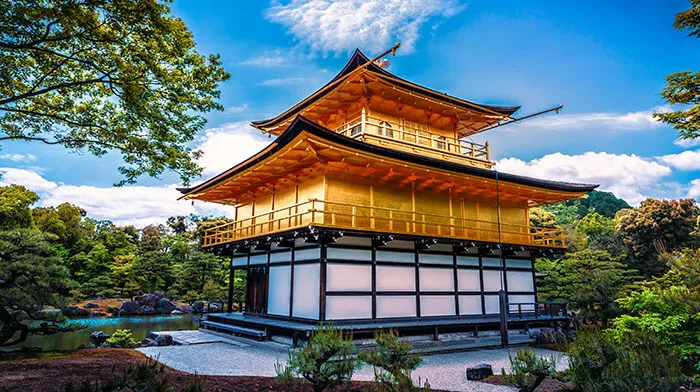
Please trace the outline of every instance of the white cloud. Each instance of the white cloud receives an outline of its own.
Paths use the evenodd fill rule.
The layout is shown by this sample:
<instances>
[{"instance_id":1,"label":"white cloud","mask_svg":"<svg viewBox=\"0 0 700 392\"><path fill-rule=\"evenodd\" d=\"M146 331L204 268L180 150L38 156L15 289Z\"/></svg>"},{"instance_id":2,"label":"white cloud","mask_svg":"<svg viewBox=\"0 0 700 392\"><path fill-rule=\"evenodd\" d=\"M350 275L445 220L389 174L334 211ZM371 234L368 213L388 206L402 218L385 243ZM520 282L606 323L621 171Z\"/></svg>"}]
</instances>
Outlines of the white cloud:
<instances>
[{"instance_id":1,"label":"white cloud","mask_svg":"<svg viewBox=\"0 0 700 392\"><path fill-rule=\"evenodd\" d=\"M60 186L56 183L45 179L35 171L15 168L4 167L0 169L0 186L6 186L12 184L22 185L35 192L50 191Z\"/></svg>"},{"instance_id":2,"label":"white cloud","mask_svg":"<svg viewBox=\"0 0 700 392\"><path fill-rule=\"evenodd\" d=\"M243 105L234 106L227 108L226 108L225 112L231 114L240 113L246 111L248 108L248 104L241 104Z\"/></svg>"},{"instance_id":3,"label":"white cloud","mask_svg":"<svg viewBox=\"0 0 700 392\"><path fill-rule=\"evenodd\" d=\"M284 25L295 38L315 52L346 52L357 47L373 52L378 52L391 46L397 41L401 42L405 52L410 52L418 38L421 26L433 18L448 18L460 12L465 7L454 0L325 0L293 0L285 4L274 4L264 13L267 19Z\"/></svg>"},{"instance_id":4,"label":"white cloud","mask_svg":"<svg viewBox=\"0 0 700 392\"><path fill-rule=\"evenodd\" d=\"M659 106L646 110L626 113L606 112L599 112L568 114L562 114L546 116L524 121L521 126L529 128L533 128L547 130L573 130L603 128L611 129L632 130L643 130L654 129L662 126L663 124L654 118L653 114L659 112L665 112L671 109L667 106Z\"/></svg>"},{"instance_id":5,"label":"white cloud","mask_svg":"<svg viewBox=\"0 0 700 392\"><path fill-rule=\"evenodd\" d=\"M34 155L29 153L25 154L6 154L0 155L0 159L13 161L16 162L30 162L35 160L38 158Z\"/></svg>"},{"instance_id":6,"label":"white cloud","mask_svg":"<svg viewBox=\"0 0 700 392\"><path fill-rule=\"evenodd\" d=\"M286 77L284 78L278 78L266 80L260 83L260 85L265 86L274 87L289 86L301 84L301 83L310 81L310 79L301 77Z\"/></svg>"},{"instance_id":7,"label":"white cloud","mask_svg":"<svg viewBox=\"0 0 700 392\"><path fill-rule=\"evenodd\" d=\"M267 137L261 135L259 131L249 126L248 122L235 122L226 124L220 127L208 129L205 133L199 140L199 144L196 148L204 153L198 162L203 168L203 175L208 175L217 174L226 170L248 158L264 148L272 141Z\"/></svg>"},{"instance_id":8,"label":"white cloud","mask_svg":"<svg viewBox=\"0 0 700 392\"><path fill-rule=\"evenodd\" d=\"M690 148L700 146L700 138L696 138L698 139L678 139L674 141L674 144L682 148Z\"/></svg>"},{"instance_id":9,"label":"white cloud","mask_svg":"<svg viewBox=\"0 0 700 392\"><path fill-rule=\"evenodd\" d=\"M700 150L692 151L688 150L678 154L673 154L665 155L659 158L659 160L672 166L677 169L682 170L700 170Z\"/></svg>"},{"instance_id":10,"label":"white cloud","mask_svg":"<svg viewBox=\"0 0 700 392\"><path fill-rule=\"evenodd\" d=\"M266 68L277 67L282 67L291 66L292 59L296 57L294 54L285 52L279 49L271 51L267 51L263 54L259 56L253 57L240 63L243 65Z\"/></svg>"},{"instance_id":11,"label":"white cloud","mask_svg":"<svg viewBox=\"0 0 700 392\"><path fill-rule=\"evenodd\" d=\"M497 161L497 167L499 171L553 180L590 183L600 184L600 190L612 192L632 205L636 205L646 198L644 193L657 187L661 179L671 174L672 170L668 167L656 162L634 155L587 152L580 155L567 155L559 153L550 154L543 157L526 162L516 158L508 158Z\"/></svg>"},{"instance_id":12,"label":"white cloud","mask_svg":"<svg viewBox=\"0 0 700 392\"><path fill-rule=\"evenodd\" d=\"M694 198L700 201L700 177L699 179L695 179L691 181L690 186L688 193L688 197L693 198Z\"/></svg>"}]
</instances>

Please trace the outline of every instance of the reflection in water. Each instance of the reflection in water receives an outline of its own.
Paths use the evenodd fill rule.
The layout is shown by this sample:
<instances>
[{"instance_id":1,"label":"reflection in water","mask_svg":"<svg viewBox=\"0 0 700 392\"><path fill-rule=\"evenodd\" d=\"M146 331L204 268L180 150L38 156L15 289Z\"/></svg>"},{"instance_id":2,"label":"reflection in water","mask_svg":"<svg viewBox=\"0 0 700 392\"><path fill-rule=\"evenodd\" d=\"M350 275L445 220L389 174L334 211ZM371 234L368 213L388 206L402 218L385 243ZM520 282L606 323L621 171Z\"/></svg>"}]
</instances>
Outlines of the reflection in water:
<instances>
[{"instance_id":1,"label":"reflection in water","mask_svg":"<svg viewBox=\"0 0 700 392\"><path fill-rule=\"evenodd\" d=\"M48 336L38 335L30 335L27 340L16 347L39 347L45 350L68 350L90 345L89 338L90 334L95 331L102 331L110 335L118 329L130 329L136 341L143 340L151 331L194 330L199 327L199 317L191 315L145 316L98 318L78 318L69 320L66 324L86 324L87 328L72 332L66 332Z\"/></svg>"}]
</instances>

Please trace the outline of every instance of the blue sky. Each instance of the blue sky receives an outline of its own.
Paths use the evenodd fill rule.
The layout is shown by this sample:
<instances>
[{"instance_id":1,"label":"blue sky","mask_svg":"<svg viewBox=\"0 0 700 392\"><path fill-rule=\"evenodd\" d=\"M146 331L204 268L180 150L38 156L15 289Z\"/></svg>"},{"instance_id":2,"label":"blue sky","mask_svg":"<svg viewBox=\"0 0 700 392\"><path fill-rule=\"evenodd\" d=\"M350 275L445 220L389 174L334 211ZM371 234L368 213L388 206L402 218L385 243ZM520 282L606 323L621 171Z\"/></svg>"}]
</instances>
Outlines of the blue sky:
<instances>
[{"instance_id":1,"label":"blue sky","mask_svg":"<svg viewBox=\"0 0 700 392\"><path fill-rule=\"evenodd\" d=\"M645 1L536 2L431 0L415 1L378 0L333 2L318 0L269 2L177 1L171 7L192 31L201 53L219 53L231 79L222 85L222 102L227 111L207 114L207 128L193 145L206 153L201 162L207 178L251 155L271 140L246 126L248 122L274 116L310 94L340 70L356 46L371 56L400 41L404 45L392 61L390 71L406 79L466 99L482 103L523 105L517 115L524 115L564 103L561 113L486 132L474 140L489 141L499 170L552 179L597 183L635 205L646 197L700 197L700 144L678 142L675 131L652 120L653 111L668 110L660 96L666 74L688 69L697 70L700 60L700 41L671 28L675 14L689 7L687 0ZM23 183L42 195L42 206L68 201L84 206L91 216L140 225L161 221L170 215L188 213L224 213L229 210L216 206L175 201L178 177L170 172L158 179L142 178L137 185L117 189L110 186L118 180L119 155L99 158L58 148L18 142L4 145L0 153L1 181Z\"/></svg>"}]
</instances>

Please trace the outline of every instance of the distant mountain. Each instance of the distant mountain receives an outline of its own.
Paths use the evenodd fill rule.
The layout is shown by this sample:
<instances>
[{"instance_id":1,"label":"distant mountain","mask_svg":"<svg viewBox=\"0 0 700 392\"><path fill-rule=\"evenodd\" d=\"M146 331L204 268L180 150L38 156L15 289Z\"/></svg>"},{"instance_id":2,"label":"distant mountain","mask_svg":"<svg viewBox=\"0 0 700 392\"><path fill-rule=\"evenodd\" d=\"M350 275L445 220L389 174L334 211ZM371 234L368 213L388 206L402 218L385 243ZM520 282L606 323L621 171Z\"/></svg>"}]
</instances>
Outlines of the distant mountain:
<instances>
[{"instance_id":1,"label":"distant mountain","mask_svg":"<svg viewBox=\"0 0 700 392\"><path fill-rule=\"evenodd\" d=\"M596 191L594 190L588 194L587 198L576 199L543 207L544 210L554 213L556 215L558 224L567 224L579 219L588 214L594 212L598 213L609 218L613 218L618 211L627 208L632 207L625 201L616 197L613 193L609 192Z\"/></svg>"}]
</instances>

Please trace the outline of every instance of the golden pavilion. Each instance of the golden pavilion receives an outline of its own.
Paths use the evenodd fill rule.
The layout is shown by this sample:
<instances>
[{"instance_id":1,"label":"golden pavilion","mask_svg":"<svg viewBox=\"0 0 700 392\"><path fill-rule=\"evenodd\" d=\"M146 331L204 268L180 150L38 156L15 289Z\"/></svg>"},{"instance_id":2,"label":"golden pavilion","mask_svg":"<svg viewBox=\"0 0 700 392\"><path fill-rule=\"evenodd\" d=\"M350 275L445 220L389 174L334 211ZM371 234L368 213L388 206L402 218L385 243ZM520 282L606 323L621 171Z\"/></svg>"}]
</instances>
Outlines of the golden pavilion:
<instances>
[{"instance_id":1,"label":"golden pavilion","mask_svg":"<svg viewBox=\"0 0 700 392\"><path fill-rule=\"evenodd\" d=\"M247 270L245 312L208 315L209 327L262 337L275 332L307 332L316 324L330 322L359 331L390 327L412 330L457 330L484 325L565 317L564 307L538 302L533 259L567 247L562 230L534 227L529 224L528 209L584 196L598 185L559 182L502 173L495 170L488 145L465 141L467 137L519 119L512 117L519 107L478 104L429 89L391 74L377 60L390 52L371 60L357 49L345 67L322 88L274 118L251 124L263 132L277 137L268 147L232 168L192 188L180 189L186 199L230 205L235 221L206 231L203 247L231 257L231 270ZM228 312L232 308L230 286Z\"/></svg>"}]
</instances>

